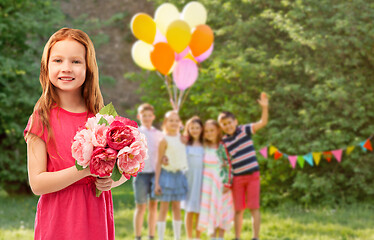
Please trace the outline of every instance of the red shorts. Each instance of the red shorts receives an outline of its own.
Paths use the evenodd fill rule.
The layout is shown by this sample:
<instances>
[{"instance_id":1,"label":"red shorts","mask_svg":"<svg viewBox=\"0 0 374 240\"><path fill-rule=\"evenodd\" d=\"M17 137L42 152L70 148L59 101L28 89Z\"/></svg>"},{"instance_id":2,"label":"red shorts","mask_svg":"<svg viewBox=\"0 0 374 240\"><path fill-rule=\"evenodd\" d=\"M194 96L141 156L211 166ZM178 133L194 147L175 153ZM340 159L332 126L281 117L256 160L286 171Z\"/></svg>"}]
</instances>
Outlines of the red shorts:
<instances>
[{"instance_id":1,"label":"red shorts","mask_svg":"<svg viewBox=\"0 0 374 240\"><path fill-rule=\"evenodd\" d=\"M260 209L260 175L259 171L253 173L248 175L238 176L234 176L233 178L232 191L235 209L237 211L247 209L245 208L252 209Z\"/></svg>"}]
</instances>

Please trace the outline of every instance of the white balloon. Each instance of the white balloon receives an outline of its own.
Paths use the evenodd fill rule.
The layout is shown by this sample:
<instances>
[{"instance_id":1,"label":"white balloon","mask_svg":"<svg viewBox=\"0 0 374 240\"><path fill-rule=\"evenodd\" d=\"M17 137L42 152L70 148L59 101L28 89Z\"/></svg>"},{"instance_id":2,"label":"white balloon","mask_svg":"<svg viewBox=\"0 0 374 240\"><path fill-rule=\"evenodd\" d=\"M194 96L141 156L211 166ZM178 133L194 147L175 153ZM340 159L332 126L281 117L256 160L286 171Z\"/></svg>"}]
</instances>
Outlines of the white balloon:
<instances>
[{"instance_id":1,"label":"white balloon","mask_svg":"<svg viewBox=\"0 0 374 240\"><path fill-rule=\"evenodd\" d=\"M201 3L194 1L192 1L187 4L183 9L181 16L181 18L187 22L190 26L191 29L195 28L196 26L201 24L205 24L207 19L207 12L205 8Z\"/></svg>"},{"instance_id":2,"label":"white balloon","mask_svg":"<svg viewBox=\"0 0 374 240\"><path fill-rule=\"evenodd\" d=\"M178 19L180 19L180 14L177 8L173 4L169 3L163 3L157 8L155 13L154 20L156 22L156 26L159 31L165 36L166 36L167 29L170 23Z\"/></svg>"},{"instance_id":3,"label":"white balloon","mask_svg":"<svg viewBox=\"0 0 374 240\"><path fill-rule=\"evenodd\" d=\"M155 70L155 68L152 63L151 60L150 55L153 50L153 45L149 44L146 43L140 40L139 40L135 42L132 47L131 54L134 61L137 65L145 69L150 70Z\"/></svg>"}]
</instances>

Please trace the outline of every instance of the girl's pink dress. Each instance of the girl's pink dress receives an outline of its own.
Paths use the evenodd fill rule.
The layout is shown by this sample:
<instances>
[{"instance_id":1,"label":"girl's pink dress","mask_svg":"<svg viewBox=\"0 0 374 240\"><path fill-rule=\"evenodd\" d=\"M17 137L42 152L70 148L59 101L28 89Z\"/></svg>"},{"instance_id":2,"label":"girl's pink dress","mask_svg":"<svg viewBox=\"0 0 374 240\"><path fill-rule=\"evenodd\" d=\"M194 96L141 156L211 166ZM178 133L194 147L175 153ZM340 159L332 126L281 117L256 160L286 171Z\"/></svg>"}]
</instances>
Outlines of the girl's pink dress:
<instances>
[{"instance_id":1,"label":"girl's pink dress","mask_svg":"<svg viewBox=\"0 0 374 240\"><path fill-rule=\"evenodd\" d=\"M198 222L198 231L207 231L208 235L214 234L216 228L220 228L226 231L230 230L234 216L234 212L233 201L231 192L223 193L224 186L220 175L221 163L215 148L206 147L204 150L204 162L203 181L200 211Z\"/></svg>"},{"instance_id":2,"label":"girl's pink dress","mask_svg":"<svg viewBox=\"0 0 374 240\"><path fill-rule=\"evenodd\" d=\"M52 193L41 195L38 203L35 222L35 239L50 239L57 240L64 239L68 240L77 239L81 240L90 239L107 240L115 238L114 227L112 195L110 191L103 192L98 199L95 195L95 177L86 177L62 190ZM71 145L77 130L83 127L88 117L94 116L93 114L83 113L72 113L58 107L51 108L50 119L50 123L52 128L53 136L48 142L47 131L42 132L41 123L37 120L33 123L31 131L30 126L31 116L23 135L29 132L39 136L46 143L47 149L47 172L53 172L68 168L75 165L75 161L72 156L71 151Z\"/></svg>"}]
</instances>

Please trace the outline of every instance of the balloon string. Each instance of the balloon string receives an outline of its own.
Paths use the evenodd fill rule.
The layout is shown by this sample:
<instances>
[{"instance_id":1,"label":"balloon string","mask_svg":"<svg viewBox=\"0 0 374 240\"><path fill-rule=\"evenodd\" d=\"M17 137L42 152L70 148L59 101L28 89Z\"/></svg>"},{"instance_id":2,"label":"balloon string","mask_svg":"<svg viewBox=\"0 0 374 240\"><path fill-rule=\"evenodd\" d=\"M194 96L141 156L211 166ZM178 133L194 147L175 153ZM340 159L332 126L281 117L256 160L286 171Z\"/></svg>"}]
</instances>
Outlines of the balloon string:
<instances>
[{"instance_id":1,"label":"balloon string","mask_svg":"<svg viewBox=\"0 0 374 240\"><path fill-rule=\"evenodd\" d=\"M193 86L189 87L186 93L186 95L185 93L182 101L179 106L179 108L181 108L187 97L187 96L189 93L192 87Z\"/></svg>"},{"instance_id":2,"label":"balloon string","mask_svg":"<svg viewBox=\"0 0 374 240\"><path fill-rule=\"evenodd\" d=\"M178 108L177 101L178 101L177 97L177 93L178 89L177 89L175 84L173 84L173 89L174 97L175 109L178 113Z\"/></svg>"},{"instance_id":3,"label":"balloon string","mask_svg":"<svg viewBox=\"0 0 374 240\"><path fill-rule=\"evenodd\" d=\"M169 79L167 75L165 75L165 84L169 95L170 101L171 104L173 109L175 109L175 103L173 99L171 90L169 82Z\"/></svg>"},{"instance_id":4,"label":"balloon string","mask_svg":"<svg viewBox=\"0 0 374 240\"><path fill-rule=\"evenodd\" d=\"M181 102L184 92L184 90L180 90L180 93L178 99L178 103L177 107L178 105L178 110L179 110L181 106Z\"/></svg>"}]
</instances>

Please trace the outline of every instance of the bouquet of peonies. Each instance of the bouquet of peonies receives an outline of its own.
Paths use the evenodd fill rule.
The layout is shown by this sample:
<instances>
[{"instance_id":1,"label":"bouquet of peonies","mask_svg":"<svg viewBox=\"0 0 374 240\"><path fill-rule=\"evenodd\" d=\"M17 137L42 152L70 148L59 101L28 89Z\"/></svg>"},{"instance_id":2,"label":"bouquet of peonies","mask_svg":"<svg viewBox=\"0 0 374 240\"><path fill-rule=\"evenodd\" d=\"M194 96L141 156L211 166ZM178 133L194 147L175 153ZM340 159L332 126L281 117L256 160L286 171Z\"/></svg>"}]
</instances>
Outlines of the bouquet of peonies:
<instances>
[{"instance_id":1,"label":"bouquet of peonies","mask_svg":"<svg viewBox=\"0 0 374 240\"><path fill-rule=\"evenodd\" d=\"M115 110L111 103L101 109L95 116L88 119L84 129L78 131L75 136L72 145L72 155L76 162L76 166L79 171L90 166L90 172L95 175L102 177L110 176L114 181L118 181L122 175L128 179L132 176L136 176L138 172L142 171L144 167L144 161L147 157L147 145L145 137L139 130L136 122L118 115ZM96 190L96 196L99 197L102 191Z\"/></svg>"}]
</instances>

